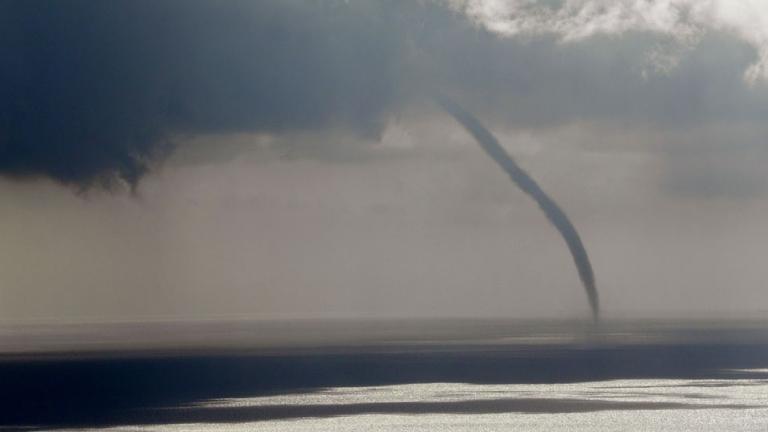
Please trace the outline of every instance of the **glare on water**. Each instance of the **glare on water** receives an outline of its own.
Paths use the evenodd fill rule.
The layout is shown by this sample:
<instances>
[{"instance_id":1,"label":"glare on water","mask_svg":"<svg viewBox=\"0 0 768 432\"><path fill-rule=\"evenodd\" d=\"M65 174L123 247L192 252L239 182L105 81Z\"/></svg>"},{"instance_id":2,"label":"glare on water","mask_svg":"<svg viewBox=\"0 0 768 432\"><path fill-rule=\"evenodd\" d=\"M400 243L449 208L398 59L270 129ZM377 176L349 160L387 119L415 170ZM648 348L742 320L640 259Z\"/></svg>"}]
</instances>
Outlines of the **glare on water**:
<instances>
[{"instance_id":1,"label":"glare on water","mask_svg":"<svg viewBox=\"0 0 768 432\"><path fill-rule=\"evenodd\" d=\"M296 394L233 399L213 400L181 409L223 408L253 409L264 414L264 421L242 423L157 425L142 427L100 429L106 430L199 431L358 431L362 430L389 431L439 430L444 431L500 431L517 430L550 431L614 431L625 430L768 431L768 380L760 379L634 379L558 384L513 384L491 385L440 383L363 387L341 387Z\"/></svg>"}]
</instances>

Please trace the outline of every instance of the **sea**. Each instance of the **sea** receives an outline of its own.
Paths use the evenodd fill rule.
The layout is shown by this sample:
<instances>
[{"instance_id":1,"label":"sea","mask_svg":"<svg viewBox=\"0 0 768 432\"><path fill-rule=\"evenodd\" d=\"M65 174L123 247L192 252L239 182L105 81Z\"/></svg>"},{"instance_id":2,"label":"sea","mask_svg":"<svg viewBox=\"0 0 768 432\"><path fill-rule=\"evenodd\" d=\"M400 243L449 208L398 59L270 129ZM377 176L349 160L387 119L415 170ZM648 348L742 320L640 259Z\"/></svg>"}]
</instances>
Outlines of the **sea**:
<instances>
[{"instance_id":1,"label":"sea","mask_svg":"<svg viewBox=\"0 0 768 432\"><path fill-rule=\"evenodd\" d=\"M445 320L353 321L278 321L239 320L207 322L96 323L52 326L46 324L6 326L0 332L0 430L131 431L573 431L768 431L768 322L760 320L728 321L608 321L597 324L586 321Z\"/></svg>"}]
</instances>

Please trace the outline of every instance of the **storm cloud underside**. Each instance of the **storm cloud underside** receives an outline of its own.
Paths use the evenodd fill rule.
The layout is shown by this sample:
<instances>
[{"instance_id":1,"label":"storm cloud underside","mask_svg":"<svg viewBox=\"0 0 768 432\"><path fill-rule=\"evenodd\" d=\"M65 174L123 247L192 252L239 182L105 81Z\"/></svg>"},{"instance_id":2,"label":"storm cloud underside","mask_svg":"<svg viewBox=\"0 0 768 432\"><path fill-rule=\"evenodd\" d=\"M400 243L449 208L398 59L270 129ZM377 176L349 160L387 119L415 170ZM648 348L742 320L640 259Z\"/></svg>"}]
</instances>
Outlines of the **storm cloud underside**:
<instances>
[{"instance_id":1,"label":"storm cloud underside","mask_svg":"<svg viewBox=\"0 0 768 432\"><path fill-rule=\"evenodd\" d=\"M398 44L382 27L386 22L387 8L367 3L358 8L339 1L309 3L297 1L241 1L171 0L38 2L0 0L0 174L18 178L42 176L83 187L94 185L133 184L171 149L174 136L210 133L295 131L342 127L362 136L375 135L391 101Z\"/></svg>"},{"instance_id":2,"label":"storm cloud underside","mask_svg":"<svg viewBox=\"0 0 768 432\"><path fill-rule=\"evenodd\" d=\"M759 29L768 15L768 8L748 1L740 7L721 1L670 0L655 2L576 0L540 3L486 0L451 0L426 2L262 1L169 0L37 2L1 0L0 15L0 175L17 178L44 177L79 187L125 183L133 185L180 141L178 137L247 132L278 134L287 132L341 129L364 139L376 138L389 118L410 101L412 90L427 80L478 107L479 114L514 126L537 127L579 120L651 122L665 127L708 122L714 118L761 119L766 115L763 89L747 89L743 77L754 84L762 79L768 44Z\"/></svg>"}]
</instances>

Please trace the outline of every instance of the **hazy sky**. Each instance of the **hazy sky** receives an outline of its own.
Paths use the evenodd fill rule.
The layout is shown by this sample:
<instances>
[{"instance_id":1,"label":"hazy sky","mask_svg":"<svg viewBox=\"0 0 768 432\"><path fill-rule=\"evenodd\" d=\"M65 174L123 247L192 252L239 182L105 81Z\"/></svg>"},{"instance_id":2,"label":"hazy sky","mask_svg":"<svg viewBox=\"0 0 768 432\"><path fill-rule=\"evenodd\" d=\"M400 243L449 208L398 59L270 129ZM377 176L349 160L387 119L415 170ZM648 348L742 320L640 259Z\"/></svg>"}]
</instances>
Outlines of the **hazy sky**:
<instances>
[{"instance_id":1,"label":"hazy sky","mask_svg":"<svg viewBox=\"0 0 768 432\"><path fill-rule=\"evenodd\" d=\"M514 157L570 215L591 255L605 316L738 315L767 311L768 247L768 147L765 120L768 109L768 6L759 1L464 0L408 2L249 2L194 1L108 3L79 1L43 11L12 1L2 2L0 50L11 64L0 72L0 170L6 176L0 182L0 316L2 321L231 317L516 317L589 316L588 307L566 247L533 202L518 190L457 125L424 95L435 89L461 101L490 127ZM150 170L137 184L137 195L97 187L135 181L146 168Z\"/></svg>"}]
</instances>

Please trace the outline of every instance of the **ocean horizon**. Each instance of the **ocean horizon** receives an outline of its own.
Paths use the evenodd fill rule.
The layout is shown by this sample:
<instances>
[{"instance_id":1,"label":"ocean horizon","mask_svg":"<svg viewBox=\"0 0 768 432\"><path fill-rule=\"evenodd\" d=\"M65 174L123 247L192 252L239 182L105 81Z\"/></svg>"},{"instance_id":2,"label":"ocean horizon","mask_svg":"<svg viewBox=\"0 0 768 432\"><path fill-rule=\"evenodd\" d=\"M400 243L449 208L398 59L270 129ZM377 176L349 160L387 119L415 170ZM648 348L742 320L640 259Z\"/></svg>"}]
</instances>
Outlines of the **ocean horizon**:
<instances>
[{"instance_id":1,"label":"ocean horizon","mask_svg":"<svg viewBox=\"0 0 768 432\"><path fill-rule=\"evenodd\" d=\"M594 324L584 321L473 320L360 321L337 320L305 322L244 321L189 324L158 323L112 324L99 330L87 327L38 330L35 349L7 351L0 357L0 380L4 383L0 427L34 430L374 430L399 431L425 429L464 430L621 430L625 428L691 430L757 430L768 422L768 328L760 321L705 322L615 321ZM8 329L4 330L3 346L11 346ZM59 346L49 341L57 333Z\"/></svg>"}]
</instances>

